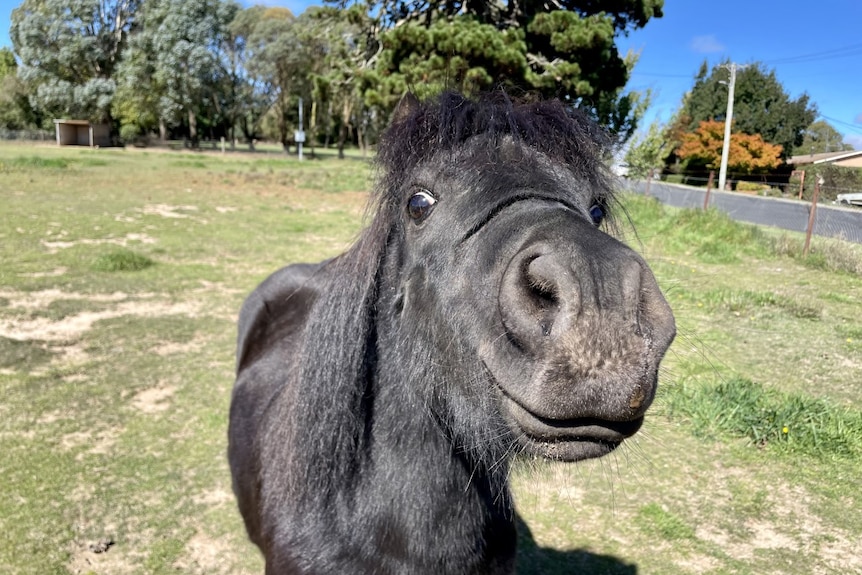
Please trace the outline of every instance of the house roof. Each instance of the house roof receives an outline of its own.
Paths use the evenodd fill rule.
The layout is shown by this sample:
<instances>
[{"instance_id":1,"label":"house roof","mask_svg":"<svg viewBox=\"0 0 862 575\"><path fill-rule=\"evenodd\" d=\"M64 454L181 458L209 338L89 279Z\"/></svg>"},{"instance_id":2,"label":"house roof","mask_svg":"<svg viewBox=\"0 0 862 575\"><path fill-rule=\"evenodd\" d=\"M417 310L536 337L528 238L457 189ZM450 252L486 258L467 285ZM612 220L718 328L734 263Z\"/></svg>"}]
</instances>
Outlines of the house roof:
<instances>
[{"instance_id":1,"label":"house roof","mask_svg":"<svg viewBox=\"0 0 862 575\"><path fill-rule=\"evenodd\" d=\"M819 164L830 163L851 158L862 157L862 150L855 150L853 151L846 151L811 154L806 154L790 157L786 163L790 165L811 164Z\"/></svg>"}]
</instances>

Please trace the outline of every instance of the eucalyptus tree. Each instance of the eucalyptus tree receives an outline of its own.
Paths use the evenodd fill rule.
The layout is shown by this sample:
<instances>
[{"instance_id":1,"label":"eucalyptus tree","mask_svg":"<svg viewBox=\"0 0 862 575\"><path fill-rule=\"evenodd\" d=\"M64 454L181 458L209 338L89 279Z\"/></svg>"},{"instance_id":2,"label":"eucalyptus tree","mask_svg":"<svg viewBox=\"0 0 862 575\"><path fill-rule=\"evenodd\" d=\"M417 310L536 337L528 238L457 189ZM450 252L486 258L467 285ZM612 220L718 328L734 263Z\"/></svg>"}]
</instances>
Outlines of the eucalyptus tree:
<instances>
[{"instance_id":1,"label":"eucalyptus tree","mask_svg":"<svg viewBox=\"0 0 862 575\"><path fill-rule=\"evenodd\" d=\"M293 14L287 8L267 8L260 13L248 36L246 49L250 52L248 60L248 69L268 97L268 116L274 123L276 134L286 152L292 140L292 123L293 111L304 83L309 79L308 70L312 63L304 50L300 29Z\"/></svg>"},{"instance_id":2,"label":"eucalyptus tree","mask_svg":"<svg viewBox=\"0 0 862 575\"><path fill-rule=\"evenodd\" d=\"M832 152L849 151L853 151L853 146L843 142L843 136L831 124L824 120L819 120L814 122L803 131L803 139L801 144L792 151L790 155L801 155Z\"/></svg>"},{"instance_id":3,"label":"eucalyptus tree","mask_svg":"<svg viewBox=\"0 0 862 575\"><path fill-rule=\"evenodd\" d=\"M329 7L310 7L299 17L304 49L313 63L310 69L312 107L310 129L315 132L321 114L328 128L333 123L336 127L336 139L339 157L344 158L344 148L350 132L355 132L361 147L365 148L369 134L373 129L369 120L369 109L364 102L365 75L373 64L373 59L368 56L368 33L372 23L363 5L357 4L342 10Z\"/></svg>"},{"instance_id":4,"label":"eucalyptus tree","mask_svg":"<svg viewBox=\"0 0 862 575\"><path fill-rule=\"evenodd\" d=\"M231 125L234 130L239 129L251 149L259 135L261 120L272 105L268 84L265 78L257 75L254 60L257 54L253 36L256 28L262 18L271 17L273 13L279 14L286 10L281 8L271 9L261 5L256 5L238 11L228 27L227 40L225 44L224 56L227 72L225 90L232 95L225 100L229 102L228 113L231 118Z\"/></svg>"},{"instance_id":5,"label":"eucalyptus tree","mask_svg":"<svg viewBox=\"0 0 862 575\"><path fill-rule=\"evenodd\" d=\"M111 105L116 86L114 75L139 7L139 0L24 0L11 14L10 38L20 62L17 75L30 89L32 106L42 113L56 117L69 116L100 121L109 120Z\"/></svg>"},{"instance_id":6,"label":"eucalyptus tree","mask_svg":"<svg viewBox=\"0 0 862 575\"><path fill-rule=\"evenodd\" d=\"M122 69L123 75L121 81L130 111L123 117L132 117L135 109L156 117L163 134L166 127L186 126L192 144L198 140L198 115L205 110L214 113L215 103L225 72L223 53L228 27L240 7L232 0L147 0L144 4ZM137 93L143 89L149 93Z\"/></svg>"}]
</instances>

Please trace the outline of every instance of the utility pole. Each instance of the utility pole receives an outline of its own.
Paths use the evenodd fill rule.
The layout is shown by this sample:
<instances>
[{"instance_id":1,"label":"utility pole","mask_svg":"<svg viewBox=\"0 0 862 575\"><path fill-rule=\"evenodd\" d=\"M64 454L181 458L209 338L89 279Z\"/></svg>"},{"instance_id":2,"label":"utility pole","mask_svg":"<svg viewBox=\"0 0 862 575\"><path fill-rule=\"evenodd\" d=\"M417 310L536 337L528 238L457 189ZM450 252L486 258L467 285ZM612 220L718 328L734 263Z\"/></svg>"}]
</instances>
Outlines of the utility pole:
<instances>
[{"instance_id":1,"label":"utility pole","mask_svg":"<svg viewBox=\"0 0 862 575\"><path fill-rule=\"evenodd\" d=\"M733 113L734 95L736 76L737 71L747 66L740 66L734 63L721 66L728 69L730 73L729 81L727 83L729 89L725 123L724 137L723 144L720 168L718 190L725 191L727 168L729 153L731 133L731 126Z\"/></svg>"}]
</instances>

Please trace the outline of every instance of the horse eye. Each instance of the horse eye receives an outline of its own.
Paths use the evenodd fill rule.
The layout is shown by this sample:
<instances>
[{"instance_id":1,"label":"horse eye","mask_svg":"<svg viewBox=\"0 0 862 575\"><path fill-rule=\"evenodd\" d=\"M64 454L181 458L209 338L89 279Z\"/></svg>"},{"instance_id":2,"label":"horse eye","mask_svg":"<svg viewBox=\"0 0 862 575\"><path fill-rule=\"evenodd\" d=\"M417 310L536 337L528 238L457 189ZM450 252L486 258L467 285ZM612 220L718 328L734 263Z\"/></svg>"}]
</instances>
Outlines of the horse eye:
<instances>
[{"instance_id":1,"label":"horse eye","mask_svg":"<svg viewBox=\"0 0 862 575\"><path fill-rule=\"evenodd\" d=\"M595 204L590 208L589 213L592 221L595 226L598 226L602 223L606 216L606 210L604 206L600 204Z\"/></svg>"},{"instance_id":2,"label":"horse eye","mask_svg":"<svg viewBox=\"0 0 862 575\"><path fill-rule=\"evenodd\" d=\"M425 191L421 191L411 196L407 205L407 211L410 218L419 223L428 217L437 201L436 197Z\"/></svg>"}]
</instances>

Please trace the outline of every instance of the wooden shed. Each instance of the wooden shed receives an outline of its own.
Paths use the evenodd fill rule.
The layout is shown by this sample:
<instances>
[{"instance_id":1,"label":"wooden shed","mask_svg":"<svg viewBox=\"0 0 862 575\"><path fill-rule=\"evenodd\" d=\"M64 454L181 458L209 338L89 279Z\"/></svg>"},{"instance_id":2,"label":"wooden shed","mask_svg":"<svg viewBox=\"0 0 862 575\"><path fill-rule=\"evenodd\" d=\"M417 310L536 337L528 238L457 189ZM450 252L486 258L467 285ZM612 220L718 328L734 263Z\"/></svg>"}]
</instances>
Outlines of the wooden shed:
<instances>
[{"instance_id":1,"label":"wooden shed","mask_svg":"<svg viewBox=\"0 0 862 575\"><path fill-rule=\"evenodd\" d=\"M58 147L71 145L95 147L105 147L110 146L110 129L108 124L93 123L85 120L54 119Z\"/></svg>"}]
</instances>

